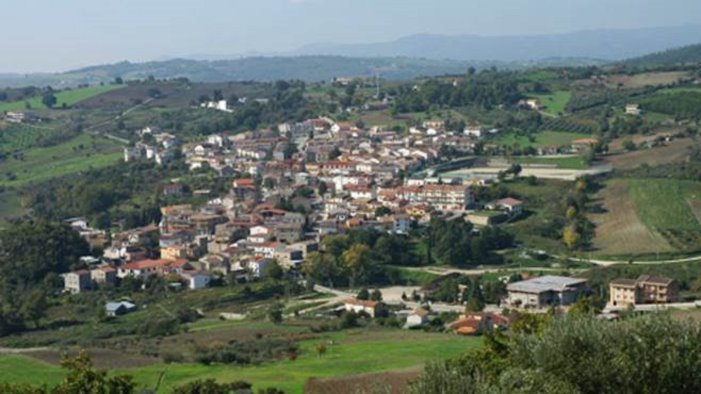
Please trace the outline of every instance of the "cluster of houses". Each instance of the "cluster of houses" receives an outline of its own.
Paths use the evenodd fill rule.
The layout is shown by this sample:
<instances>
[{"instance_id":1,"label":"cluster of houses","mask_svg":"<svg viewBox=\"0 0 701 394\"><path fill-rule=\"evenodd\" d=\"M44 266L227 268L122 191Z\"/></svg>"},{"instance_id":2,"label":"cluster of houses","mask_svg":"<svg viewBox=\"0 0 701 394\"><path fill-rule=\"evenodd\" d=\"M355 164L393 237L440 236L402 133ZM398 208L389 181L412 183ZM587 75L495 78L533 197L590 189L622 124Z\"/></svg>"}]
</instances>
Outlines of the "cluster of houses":
<instances>
[{"instance_id":1,"label":"cluster of houses","mask_svg":"<svg viewBox=\"0 0 701 394\"><path fill-rule=\"evenodd\" d=\"M143 139L131 147L124 148L124 162L131 162L139 160L152 160L161 165L165 164L173 158L175 154L175 150L179 144L178 139L172 134L163 132L157 128L151 127L147 127L138 131L138 135ZM150 136L150 142L145 142L144 136Z\"/></svg>"},{"instance_id":2,"label":"cluster of houses","mask_svg":"<svg viewBox=\"0 0 701 394\"><path fill-rule=\"evenodd\" d=\"M191 171L206 167L233 179L225 195L210 195L210 191L200 191L208 200L203 204L177 204L161 206L161 222L112 234L92 228L81 218L70 219L70 223L90 244L104 250L103 255L84 264L86 269L66 274L66 290L75 293L115 283L124 278L158 275L174 279L191 290L207 287L217 275L244 281L264 276L268 265L273 261L288 269L296 269L309 253L316 251L323 237L356 229L372 229L405 235L413 226L428 223L434 215L474 221L478 225L492 225L498 221L482 222L468 215L477 209L473 190L495 180L476 177L468 180L406 175L435 162L443 145L450 144L469 150L474 147L477 137L446 131L443 121L426 122L419 133L404 135L377 127L365 130L346 122L336 122L327 118L317 118L302 122L280 124L277 130L265 130L232 135L214 134L199 142L180 144L173 135L151 127L140 130L141 142L125 150L125 161L148 159L164 164L178 149ZM511 197L485 205L484 210L511 217L521 212L523 203ZM162 186L163 195L176 198L185 194L185 186L177 181L166 181Z\"/></svg>"}]
</instances>

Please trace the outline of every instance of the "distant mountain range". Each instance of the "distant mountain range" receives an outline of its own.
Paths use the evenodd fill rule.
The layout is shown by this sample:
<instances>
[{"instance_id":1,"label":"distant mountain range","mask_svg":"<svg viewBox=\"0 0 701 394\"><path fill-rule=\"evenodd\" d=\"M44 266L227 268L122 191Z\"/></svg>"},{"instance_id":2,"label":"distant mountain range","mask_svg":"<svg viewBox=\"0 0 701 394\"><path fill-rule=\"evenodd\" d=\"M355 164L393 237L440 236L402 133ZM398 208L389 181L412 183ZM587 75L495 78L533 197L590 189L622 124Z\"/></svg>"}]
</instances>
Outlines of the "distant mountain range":
<instances>
[{"instance_id":1,"label":"distant mountain range","mask_svg":"<svg viewBox=\"0 0 701 394\"><path fill-rule=\"evenodd\" d=\"M448 59L474 61L489 61L512 62L535 61L556 57L563 58L588 58L612 61L635 57L672 48L698 43L701 39L701 24L688 26L648 28L638 29L616 29L594 30L560 34L520 36L489 36L469 35L449 36L424 34L405 37L394 41L368 44L316 44L301 48L294 54L307 55L331 55L355 57L396 56L415 58Z\"/></svg>"},{"instance_id":2,"label":"distant mountain range","mask_svg":"<svg viewBox=\"0 0 701 394\"><path fill-rule=\"evenodd\" d=\"M468 68L473 66L479 69L494 66L501 68L522 68L534 66L567 66L603 63L592 59L572 59L558 58L544 59L538 62L501 62L395 57L381 57L367 58L332 56L289 56L285 57L253 57L231 60L199 60L177 59L140 63L121 62L113 64L88 67L63 73L50 74L0 75L0 86L18 87L30 85L38 86L69 87L81 84L94 84L113 81L117 76L126 80L135 79L144 79L152 76L159 79L184 77L197 82L252 81L267 81L296 79L307 81L329 81L336 77L372 77L378 73L383 79L394 80L404 80L418 77L465 73Z\"/></svg>"},{"instance_id":3,"label":"distant mountain range","mask_svg":"<svg viewBox=\"0 0 701 394\"><path fill-rule=\"evenodd\" d=\"M496 37L469 35L453 36L415 35L384 43L343 45L327 44L310 45L293 52L263 56L232 56L228 60L216 55L198 55L199 60L175 59L137 63L126 62L88 67L62 73L28 74L0 74L0 86L48 86L61 87L108 82L119 76L125 79L141 79L153 76L160 79L182 77L201 82L244 81L248 80L267 81L282 79L298 79L308 81L320 81L342 76L371 76L379 72L383 79L408 79L416 77L463 73L469 67L483 68L492 66L515 69L539 66L567 66L600 65L612 62L643 62L690 61L701 61L701 47L695 46L658 53L669 49L698 43L701 39L701 25L623 30L595 30L553 35L507 36Z\"/></svg>"}]
</instances>

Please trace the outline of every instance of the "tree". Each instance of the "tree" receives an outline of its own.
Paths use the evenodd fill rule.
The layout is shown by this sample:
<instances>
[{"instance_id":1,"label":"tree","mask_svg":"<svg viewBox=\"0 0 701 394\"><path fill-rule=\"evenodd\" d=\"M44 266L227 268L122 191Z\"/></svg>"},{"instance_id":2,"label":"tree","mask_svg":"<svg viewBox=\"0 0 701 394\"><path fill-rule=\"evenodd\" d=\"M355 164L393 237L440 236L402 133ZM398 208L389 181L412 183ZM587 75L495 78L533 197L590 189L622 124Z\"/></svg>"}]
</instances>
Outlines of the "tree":
<instances>
[{"instance_id":1,"label":"tree","mask_svg":"<svg viewBox=\"0 0 701 394\"><path fill-rule=\"evenodd\" d=\"M172 394L225 394L252 393L252 386L250 383L243 381L236 381L229 383L219 383L212 379L201 380L199 379L174 388Z\"/></svg>"},{"instance_id":2,"label":"tree","mask_svg":"<svg viewBox=\"0 0 701 394\"><path fill-rule=\"evenodd\" d=\"M273 259L266 265L263 271L263 276L277 280L283 279L284 275L284 270L280 265L277 260Z\"/></svg>"},{"instance_id":3,"label":"tree","mask_svg":"<svg viewBox=\"0 0 701 394\"><path fill-rule=\"evenodd\" d=\"M61 366L69 370L67 375L62 382L57 385L52 391L53 394L91 394L95 393L118 394L130 394L135 392L135 384L131 376L123 375L108 377L107 372L94 369L92 362L86 351L82 351L74 358L64 358L61 362Z\"/></svg>"},{"instance_id":4,"label":"tree","mask_svg":"<svg viewBox=\"0 0 701 394\"><path fill-rule=\"evenodd\" d=\"M382 295L381 291L378 289L376 289L372 291L370 295L370 300L375 301L382 301L383 298Z\"/></svg>"},{"instance_id":5,"label":"tree","mask_svg":"<svg viewBox=\"0 0 701 394\"><path fill-rule=\"evenodd\" d=\"M364 288L360 290L356 296L357 299L360 300L369 300L370 298L370 294L367 288Z\"/></svg>"},{"instance_id":6,"label":"tree","mask_svg":"<svg viewBox=\"0 0 701 394\"><path fill-rule=\"evenodd\" d=\"M590 296L588 297L584 297L579 300L568 309L568 315L574 315L572 316L581 315L594 315L598 313L602 310L601 306L594 297Z\"/></svg>"},{"instance_id":7,"label":"tree","mask_svg":"<svg viewBox=\"0 0 701 394\"><path fill-rule=\"evenodd\" d=\"M45 316L47 307L46 296L43 290L39 288L32 290L22 306L22 316L25 320L33 322L35 327L39 327L39 321Z\"/></svg>"},{"instance_id":8,"label":"tree","mask_svg":"<svg viewBox=\"0 0 701 394\"><path fill-rule=\"evenodd\" d=\"M317 280L318 281L332 287L334 286L334 281L340 276L341 270L335 258L330 253L313 252L308 255L306 260L302 263L302 272L306 275Z\"/></svg>"},{"instance_id":9,"label":"tree","mask_svg":"<svg viewBox=\"0 0 701 394\"><path fill-rule=\"evenodd\" d=\"M392 210L389 208L385 206L381 206L375 209L375 216L378 217L380 217L388 215L392 213Z\"/></svg>"},{"instance_id":10,"label":"tree","mask_svg":"<svg viewBox=\"0 0 701 394\"><path fill-rule=\"evenodd\" d=\"M631 140L627 140L623 142L623 148L628 151L632 151L636 150L636 146L634 142Z\"/></svg>"},{"instance_id":11,"label":"tree","mask_svg":"<svg viewBox=\"0 0 701 394\"><path fill-rule=\"evenodd\" d=\"M52 91L48 91L50 92L45 93L42 98L42 104L46 106L47 108L51 108L57 103L57 99L55 95L54 95Z\"/></svg>"},{"instance_id":12,"label":"tree","mask_svg":"<svg viewBox=\"0 0 701 394\"><path fill-rule=\"evenodd\" d=\"M371 251L368 245L362 244L355 244L341 254L341 261L344 269L349 275L350 283L350 287L352 287L359 283L364 283L368 280Z\"/></svg>"},{"instance_id":13,"label":"tree","mask_svg":"<svg viewBox=\"0 0 701 394\"><path fill-rule=\"evenodd\" d=\"M273 303L268 309L267 314L268 318L272 323L276 324L280 324L283 320L283 309L281 304L279 303Z\"/></svg>"},{"instance_id":14,"label":"tree","mask_svg":"<svg viewBox=\"0 0 701 394\"><path fill-rule=\"evenodd\" d=\"M579 233L577 228L575 224L567 225L563 231L563 241L569 249L575 249L579 244L581 238L581 234Z\"/></svg>"},{"instance_id":15,"label":"tree","mask_svg":"<svg viewBox=\"0 0 701 394\"><path fill-rule=\"evenodd\" d=\"M114 78L114 84L118 85L122 85L123 84L123 80L122 77L118 76Z\"/></svg>"},{"instance_id":16,"label":"tree","mask_svg":"<svg viewBox=\"0 0 701 394\"><path fill-rule=\"evenodd\" d=\"M471 312L478 312L484 310L485 304L484 297L482 293L480 280L478 278L474 278L469 285L467 298L466 311Z\"/></svg>"}]
</instances>

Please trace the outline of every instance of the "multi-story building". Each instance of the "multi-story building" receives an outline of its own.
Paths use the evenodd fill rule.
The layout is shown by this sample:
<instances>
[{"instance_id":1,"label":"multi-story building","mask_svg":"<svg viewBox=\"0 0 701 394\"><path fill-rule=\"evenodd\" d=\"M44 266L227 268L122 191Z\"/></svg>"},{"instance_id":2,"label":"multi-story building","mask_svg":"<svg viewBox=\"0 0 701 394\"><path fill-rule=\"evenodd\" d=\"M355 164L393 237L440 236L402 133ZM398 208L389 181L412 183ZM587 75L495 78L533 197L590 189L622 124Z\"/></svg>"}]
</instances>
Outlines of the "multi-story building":
<instances>
[{"instance_id":1,"label":"multi-story building","mask_svg":"<svg viewBox=\"0 0 701 394\"><path fill-rule=\"evenodd\" d=\"M575 302L585 293L587 280L585 279L545 275L544 276L513 283L507 285L508 297L508 304L515 307L519 307L542 308L552 306L564 306L569 305Z\"/></svg>"},{"instance_id":2,"label":"multi-story building","mask_svg":"<svg viewBox=\"0 0 701 394\"><path fill-rule=\"evenodd\" d=\"M624 306L649 303L666 303L677 302L679 299L679 285L676 280L667 278L647 275L642 275L636 279L617 279L610 282L609 287L609 303L614 306Z\"/></svg>"},{"instance_id":3,"label":"multi-story building","mask_svg":"<svg viewBox=\"0 0 701 394\"><path fill-rule=\"evenodd\" d=\"M91 276L90 271L84 270L80 270L78 271L70 272L63 275L64 279L64 290L76 294L82 292L89 289L91 285Z\"/></svg>"}]
</instances>

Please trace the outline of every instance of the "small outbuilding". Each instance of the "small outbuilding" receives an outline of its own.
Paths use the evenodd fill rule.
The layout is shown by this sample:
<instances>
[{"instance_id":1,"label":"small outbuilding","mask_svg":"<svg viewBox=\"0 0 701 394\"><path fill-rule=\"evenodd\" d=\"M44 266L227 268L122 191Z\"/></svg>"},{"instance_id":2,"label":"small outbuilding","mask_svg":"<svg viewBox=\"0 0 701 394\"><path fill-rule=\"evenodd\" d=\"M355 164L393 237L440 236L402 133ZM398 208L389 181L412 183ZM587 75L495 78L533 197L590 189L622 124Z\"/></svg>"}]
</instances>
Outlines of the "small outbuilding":
<instances>
[{"instance_id":1,"label":"small outbuilding","mask_svg":"<svg viewBox=\"0 0 701 394\"><path fill-rule=\"evenodd\" d=\"M108 317L114 317L126 314L132 312L136 310L136 305L130 302L126 301L122 301L118 302L110 302L105 305L105 310Z\"/></svg>"}]
</instances>

